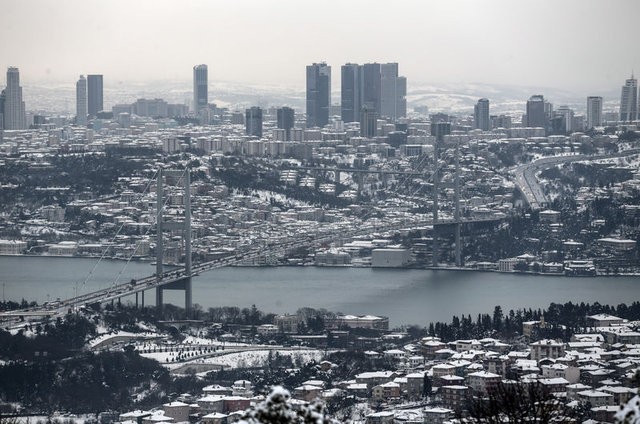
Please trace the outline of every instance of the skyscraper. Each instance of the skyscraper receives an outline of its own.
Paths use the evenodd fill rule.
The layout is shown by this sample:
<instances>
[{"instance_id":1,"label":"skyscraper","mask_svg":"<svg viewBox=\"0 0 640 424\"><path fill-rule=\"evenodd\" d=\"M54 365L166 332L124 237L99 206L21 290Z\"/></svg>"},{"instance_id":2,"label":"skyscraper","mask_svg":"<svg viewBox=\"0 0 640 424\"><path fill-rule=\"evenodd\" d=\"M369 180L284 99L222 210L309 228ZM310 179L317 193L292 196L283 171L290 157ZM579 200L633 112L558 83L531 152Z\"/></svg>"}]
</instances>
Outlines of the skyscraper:
<instances>
[{"instance_id":1,"label":"skyscraper","mask_svg":"<svg viewBox=\"0 0 640 424\"><path fill-rule=\"evenodd\" d=\"M588 96L587 99L587 130L602 125L603 98L599 96Z\"/></svg>"},{"instance_id":2,"label":"skyscraper","mask_svg":"<svg viewBox=\"0 0 640 424\"><path fill-rule=\"evenodd\" d=\"M406 78L399 76L398 63L388 63L380 65L380 112L381 116L389 118L394 121L398 118L406 116Z\"/></svg>"},{"instance_id":3,"label":"skyscraper","mask_svg":"<svg viewBox=\"0 0 640 424\"><path fill-rule=\"evenodd\" d=\"M362 70L362 78L361 87L362 91L361 98L362 98L361 107L366 107L370 110L373 110L380 115L381 109L381 67L379 63L368 63L363 65Z\"/></svg>"},{"instance_id":4,"label":"skyscraper","mask_svg":"<svg viewBox=\"0 0 640 424\"><path fill-rule=\"evenodd\" d=\"M76 124L78 125L85 126L87 123L87 81L84 76L85 75L80 75L80 77L76 84Z\"/></svg>"},{"instance_id":5,"label":"skyscraper","mask_svg":"<svg viewBox=\"0 0 640 424\"><path fill-rule=\"evenodd\" d=\"M547 128L546 118L545 111L545 103L543 95L532 95L526 105L527 127L536 127Z\"/></svg>"},{"instance_id":6,"label":"skyscraper","mask_svg":"<svg viewBox=\"0 0 640 424\"><path fill-rule=\"evenodd\" d=\"M638 115L638 92L637 81L632 72L631 78L626 80L625 84L622 88L620 106L620 121L627 122L636 120Z\"/></svg>"},{"instance_id":7,"label":"skyscraper","mask_svg":"<svg viewBox=\"0 0 640 424\"><path fill-rule=\"evenodd\" d=\"M396 79L396 91L395 95L396 105L396 115L394 119L406 117L407 105L406 99L407 87L407 81L406 77L402 76L398 76Z\"/></svg>"},{"instance_id":8,"label":"skyscraper","mask_svg":"<svg viewBox=\"0 0 640 424\"><path fill-rule=\"evenodd\" d=\"M291 141L291 130L295 124L295 120L294 109L287 107L284 107L277 109L277 128L285 130L285 141Z\"/></svg>"},{"instance_id":9,"label":"skyscraper","mask_svg":"<svg viewBox=\"0 0 640 424\"><path fill-rule=\"evenodd\" d=\"M0 130L4 129L4 115L5 95L5 90L0 91Z\"/></svg>"},{"instance_id":10,"label":"skyscraper","mask_svg":"<svg viewBox=\"0 0 640 424\"><path fill-rule=\"evenodd\" d=\"M19 82L19 69L15 67L9 67L7 71L7 85L4 91L5 100L4 101L4 129L11 130L15 130L26 129L26 118L25 105L22 96L22 89Z\"/></svg>"},{"instance_id":11,"label":"skyscraper","mask_svg":"<svg viewBox=\"0 0 640 424\"><path fill-rule=\"evenodd\" d=\"M341 117L344 122L355 122L359 120L359 114L361 107L361 92L360 88L361 82L361 68L358 64L348 63L341 67Z\"/></svg>"},{"instance_id":12,"label":"skyscraper","mask_svg":"<svg viewBox=\"0 0 640 424\"><path fill-rule=\"evenodd\" d=\"M193 66L193 91L194 99L193 103L194 111L196 114L208 105L208 67L204 64Z\"/></svg>"},{"instance_id":13,"label":"skyscraper","mask_svg":"<svg viewBox=\"0 0 640 424\"><path fill-rule=\"evenodd\" d=\"M88 114L95 117L98 113L104 109L103 100L103 75L87 75L87 99L88 99L87 103L88 107L87 108Z\"/></svg>"},{"instance_id":14,"label":"skyscraper","mask_svg":"<svg viewBox=\"0 0 640 424\"><path fill-rule=\"evenodd\" d=\"M491 129L490 112L490 103L488 99L484 98L478 100L478 101L474 107L474 129L480 129L483 131L488 131Z\"/></svg>"},{"instance_id":15,"label":"skyscraper","mask_svg":"<svg viewBox=\"0 0 640 424\"><path fill-rule=\"evenodd\" d=\"M329 113L331 89L331 67L324 62L320 63L315 63L306 67L306 103L307 127L323 127L329 123Z\"/></svg>"},{"instance_id":16,"label":"skyscraper","mask_svg":"<svg viewBox=\"0 0 640 424\"><path fill-rule=\"evenodd\" d=\"M246 134L252 136L258 137L262 137L262 127L263 123L262 114L262 109L255 106L245 110L245 122Z\"/></svg>"}]
</instances>

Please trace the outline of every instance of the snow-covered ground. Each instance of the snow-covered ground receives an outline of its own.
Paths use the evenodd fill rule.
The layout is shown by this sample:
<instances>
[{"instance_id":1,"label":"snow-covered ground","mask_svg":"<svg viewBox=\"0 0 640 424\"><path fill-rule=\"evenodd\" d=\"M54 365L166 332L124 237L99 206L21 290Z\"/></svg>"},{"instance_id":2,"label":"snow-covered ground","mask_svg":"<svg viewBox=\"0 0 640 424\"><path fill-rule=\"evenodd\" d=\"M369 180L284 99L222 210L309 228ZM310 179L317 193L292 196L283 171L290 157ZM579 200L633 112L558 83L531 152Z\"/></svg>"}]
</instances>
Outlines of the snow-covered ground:
<instances>
[{"instance_id":1,"label":"snow-covered ground","mask_svg":"<svg viewBox=\"0 0 640 424\"><path fill-rule=\"evenodd\" d=\"M159 334L154 332L137 333L133 333L124 331L115 331L117 332L103 333L88 342L88 346L93 349L94 348L100 347L111 342L130 340L139 339L143 338L146 339L155 339L163 336Z\"/></svg>"},{"instance_id":2,"label":"snow-covered ground","mask_svg":"<svg viewBox=\"0 0 640 424\"><path fill-rule=\"evenodd\" d=\"M319 362L324 356L324 351L309 349L303 350L276 350L278 351L263 350L249 351L233 353L227 355L208 358L204 359L203 363L207 363L221 365L227 368L259 367L265 365L268 359L269 353L272 352L274 356L276 352L281 356L290 356L293 362L306 363L310 362L314 360Z\"/></svg>"},{"instance_id":3,"label":"snow-covered ground","mask_svg":"<svg viewBox=\"0 0 640 424\"><path fill-rule=\"evenodd\" d=\"M274 356L277 352L280 356L290 356L294 363L306 363L314 360L319 361L324 357L324 351L312 349L280 349L253 347L248 346L232 348L227 347L222 351L220 346L189 350L183 346L179 347L164 347L159 351L145 352L145 350L139 350L141 356L158 361L162 365L170 369L178 368L186 364L203 364L218 365L228 368L260 367L266 364L270 351Z\"/></svg>"}]
</instances>

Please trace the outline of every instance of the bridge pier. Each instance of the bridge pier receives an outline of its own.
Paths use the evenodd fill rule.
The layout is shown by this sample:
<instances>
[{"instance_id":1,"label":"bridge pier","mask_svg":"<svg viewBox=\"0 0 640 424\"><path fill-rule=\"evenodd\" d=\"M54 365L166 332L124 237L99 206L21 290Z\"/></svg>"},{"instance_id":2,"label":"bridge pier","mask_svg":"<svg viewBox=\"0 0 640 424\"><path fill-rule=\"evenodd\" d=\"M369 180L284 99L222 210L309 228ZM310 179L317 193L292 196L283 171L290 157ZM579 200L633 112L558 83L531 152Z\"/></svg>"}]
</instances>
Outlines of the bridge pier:
<instances>
[{"instance_id":1,"label":"bridge pier","mask_svg":"<svg viewBox=\"0 0 640 424\"><path fill-rule=\"evenodd\" d=\"M137 291L135 294L135 308L138 309L139 303L139 298L138 300L139 296Z\"/></svg>"},{"instance_id":2,"label":"bridge pier","mask_svg":"<svg viewBox=\"0 0 640 424\"><path fill-rule=\"evenodd\" d=\"M157 286L159 287L156 287L156 307L159 313L162 313L163 307L163 289L161 286Z\"/></svg>"},{"instance_id":3,"label":"bridge pier","mask_svg":"<svg viewBox=\"0 0 640 424\"><path fill-rule=\"evenodd\" d=\"M455 146L455 187L454 194L455 198L454 200L455 206L454 217L456 222L455 229L455 263L457 267L462 267L462 257L461 234L461 222L460 199L460 179L459 150L459 140L457 140Z\"/></svg>"},{"instance_id":4,"label":"bridge pier","mask_svg":"<svg viewBox=\"0 0 640 424\"><path fill-rule=\"evenodd\" d=\"M462 251L461 240L461 223L458 221L455 225L455 262L457 267L462 267L463 263L462 260L461 249Z\"/></svg>"},{"instance_id":5,"label":"bridge pier","mask_svg":"<svg viewBox=\"0 0 640 424\"><path fill-rule=\"evenodd\" d=\"M432 262L432 266L436 268L439 264L439 250L438 231L434 221L433 231Z\"/></svg>"},{"instance_id":6,"label":"bridge pier","mask_svg":"<svg viewBox=\"0 0 640 424\"><path fill-rule=\"evenodd\" d=\"M157 176L156 187L156 269L156 281L159 282L162 280L163 268L163 256L164 252L163 241L163 218L162 213L164 205L163 202L163 169L159 168ZM163 305L162 286L156 286L156 307L159 314L162 314Z\"/></svg>"},{"instance_id":7,"label":"bridge pier","mask_svg":"<svg viewBox=\"0 0 640 424\"><path fill-rule=\"evenodd\" d=\"M145 294L144 289L141 293L141 308L144 309L145 305Z\"/></svg>"}]
</instances>

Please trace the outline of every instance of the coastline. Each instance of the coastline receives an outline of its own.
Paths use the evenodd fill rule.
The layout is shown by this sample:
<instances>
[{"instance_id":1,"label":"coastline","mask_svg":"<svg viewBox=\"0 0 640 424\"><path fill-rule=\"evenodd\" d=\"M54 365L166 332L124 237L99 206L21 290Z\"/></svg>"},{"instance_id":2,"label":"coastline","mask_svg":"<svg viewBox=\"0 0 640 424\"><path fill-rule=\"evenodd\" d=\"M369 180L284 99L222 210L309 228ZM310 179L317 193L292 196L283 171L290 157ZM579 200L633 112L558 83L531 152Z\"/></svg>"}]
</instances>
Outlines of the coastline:
<instances>
[{"instance_id":1,"label":"coastline","mask_svg":"<svg viewBox=\"0 0 640 424\"><path fill-rule=\"evenodd\" d=\"M102 257L99 255L60 255L38 254L0 254L0 257L17 257L40 258L51 258L55 259L59 258L66 259L99 259ZM156 258L148 257L135 257L130 259L130 261L141 262L152 262ZM121 257L109 256L105 256L101 259L106 260L127 262L129 260Z\"/></svg>"},{"instance_id":2,"label":"coastline","mask_svg":"<svg viewBox=\"0 0 640 424\"><path fill-rule=\"evenodd\" d=\"M592 276L586 275L570 276L563 273L547 273L527 271L517 271L503 272L498 270L469 268L470 267L442 266L437 267L429 266L382 267L377 267L348 264L332 265L298 264L279 264L275 265L271 264L262 265L256 264L237 264L230 267L247 268L274 267L290 268L303 267L328 268L332 269L337 268L367 268L379 270L425 270L436 271L459 272L494 273L504 275L520 275L546 277L565 277L571 279L578 277L598 278L607 277L640 277L640 272L636 273L620 273L614 274L598 273ZM0 254L0 257L17 257L40 258L63 259L99 259L100 255L57 255L15 254ZM129 261L135 262L147 262L151 265L155 264L155 258L151 257L136 257ZM122 257L106 256L102 260L127 262L128 260ZM174 264L164 264L164 266L171 267L175 267L180 265Z\"/></svg>"}]
</instances>

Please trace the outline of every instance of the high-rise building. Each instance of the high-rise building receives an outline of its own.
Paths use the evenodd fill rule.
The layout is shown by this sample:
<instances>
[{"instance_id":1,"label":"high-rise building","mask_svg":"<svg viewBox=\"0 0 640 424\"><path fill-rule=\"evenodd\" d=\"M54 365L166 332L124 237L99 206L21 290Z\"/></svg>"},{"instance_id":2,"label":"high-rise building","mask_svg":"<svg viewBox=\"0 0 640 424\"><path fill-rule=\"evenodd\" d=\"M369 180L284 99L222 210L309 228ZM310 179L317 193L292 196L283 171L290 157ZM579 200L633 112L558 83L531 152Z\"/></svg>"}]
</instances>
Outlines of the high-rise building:
<instances>
[{"instance_id":1,"label":"high-rise building","mask_svg":"<svg viewBox=\"0 0 640 424\"><path fill-rule=\"evenodd\" d=\"M547 128L546 116L545 111L545 103L543 95L534 95L527 101L526 108L526 112L527 120L526 127L536 127Z\"/></svg>"},{"instance_id":2,"label":"high-rise building","mask_svg":"<svg viewBox=\"0 0 640 424\"><path fill-rule=\"evenodd\" d=\"M487 98L483 98L478 100L478 101L474 107L474 129L480 129L483 131L488 131L491 129L490 110L490 102Z\"/></svg>"},{"instance_id":3,"label":"high-rise building","mask_svg":"<svg viewBox=\"0 0 640 424\"><path fill-rule=\"evenodd\" d=\"M398 63L388 63L380 65L380 112L381 116L389 118L394 121L401 117L406 116L406 78L399 76Z\"/></svg>"},{"instance_id":4,"label":"high-rise building","mask_svg":"<svg viewBox=\"0 0 640 424\"><path fill-rule=\"evenodd\" d=\"M4 114L5 94L5 90L3 89L0 93L0 133L1 135L1 130L4 129Z\"/></svg>"},{"instance_id":5,"label":"high-rise building","mask_svg":"<svg viewBox=\"0 0 640 424\"><path fill-rule=\"evenodd\" d=\"M559 134L570 134L573 130L574 111L565 105L566 106L561 106L554 112L554 117L561 117L560 123L561 121L560 132L554 131Z\"/></svg>"},{"instance_id":6,"label":"high-rise building","mask_svg":"<svg viewBox=\"0 0 640 424\"><path fill-rule=\"evenodd\" d=\"M444 140L444 136L451 134L451 123L449 122L439 121L441 122L432 122L431 127L431 135L435 137L437 142L441 142Z\"/></svg>"},{"instance_id":7,"label":"high-rise building","mask_svg":"<svg viewBox=\"0 0 640 424\"><path fill-rule=\"evenodd\" d=\"M104 109L103 100L103 75L87 75L87 107L88 115L95 117L98 113Z\"/></svg>"},{"instance_id":8,"label":"high-rise building","mask_svg":"<svg viewBox=\"0 0 640 424\"><path fill-rule=\"evenodd\" d=\"M285 133L285 141L291 141L291 130L295 124L295 118L294 109L287 107L283 107L278 109L277 110L277 128L284 129Z\"/></svg>"},{"instance_id":9,"label":"high-rise building","mask_svg":"<svg viewBox=\"0 0 640 424\"><path fill-rule=\"evenodd\" d=\"M262 128L263 122L262 113L262 109L255 106L245 110L245 120L246 134L252 136L258 137L262 137Z\"/></svg>"},{"instance_id":10,"label":"high-rise building","mask_svg":"<svg viewBox=\"0 0 640 424\"><path fill-rule=\"evenodd\" d=\"M7 71L7 85L4 91L4 129L11 130L15 130L26 129L26 118L25 105L22 96L22 89L19 82L19 69L15 67L9 67Z\"/></svg>"},{"instance_id":11,"label":"high-rise building","mask_svg":"<svg viewBox=\"0 0 640 424\"><path fill-rule=\"evenodd\" d=\"M625 84L622 88L620 106L620 121L627 122L636 120L638 116L638 92L637 81L632 72L631 78L626 80Z\"/></svg>"},{"instance_id":12,"label":"high-rise building","mask_svg":"<svg viewBox=\"0 0 640 424\"><path fill-rule=\"evenodd\" d=\"M377 121L378 115L374 109L367 106L363 106L360 113L360 136L370 138L377 136Z\"/></svg>"},{"instance_id":13,"label":"high-rise building","mask_svg":"<svg viewBox=\"0 0 640 424\"><path fill-rule=\"evenodd\" d=\"M603 121L603 98L599 96L588 96L587 99L587 130L595 127L601 126Z\"/></svg>"},{"instance_id":14,"label":"high-rise building","mask_svg":"<svg viewBox=\"0 0 640 424\"><path fill-rule=\"evenodd\" d=\"M361 107L361 92L360 88L361 82L361 67L357 64L347 63L341 67L341 117L344 122L355 122L359 120L359 114Z\"/></svg>"},{"instance_id":15,"label":"high-rise building","mask_svg":"<svg viewBox=\"0 0 640 424\"><path fill-rule=\"evenodd\" d=\"M193 102L194 112L197 114L202 109L207 107L208 103L208 67L204 64L193 66L193 92L194 98Z\"/></svg>"},{"instance_id":16,"label":"high-rise building","mask_svg":"<svg viewBox=\"0 0 640 424\"><path fill-rule=\"evenodd\" d=\"M306 103L307 127L323 127L329 123L329 110L331 102L331 67L324 62L320 63L315 63L306 67Z\"/></svg>"},{"instance_id":17,"label":"high-rise building","mask_svg":"<svg viewBox=\"0 0 640 424\"><path fill-rule=\"evenodd\" d=\"M76 84L76 124L83 126L87 124L87 81L84 76L85 75L80 75L80 77Z\"/></svg>"},{"instance_id":18,"label":"high-rise building","mask_svg":"<svg viewBox=\"0 0 640 424\"><path fill-rule=\"evenodd\" d=\"M362 98L361 107L366 107L370 110L373 110L379 114L381 110L381 67L379 63L367 63L362 66L362 77L361 88L362 92L361 97Z\"/></svg>"},{"instance_id":19,"label":"high-rise building","mask_svg":"<svg viewBox=\"0 0 640 424\"><path fill-rule=\"evenodd\" d=\"M394 119L406 117L407 107L406 95L407 93L407 80L405 76L400 76L396 78L396 91L395 95L396 103L396 115Z\"/></svg>"},{"instance_id":20,"label":"high-rise building","mask_svg":"<svg viewBox=\"0 0 640 424\"><path fill-rule=\"evenodd\" d=\"M362 65L347 63L341 68L341 102L341 114L343 122L350 122L357 121L360 117L360 112L362 108L366 107L368 111L374 110L378 115L393 120L406 116L406 78L398 75L398 63L381 64L377 63L369 63Z\"/></svg>"}]
</instances>

